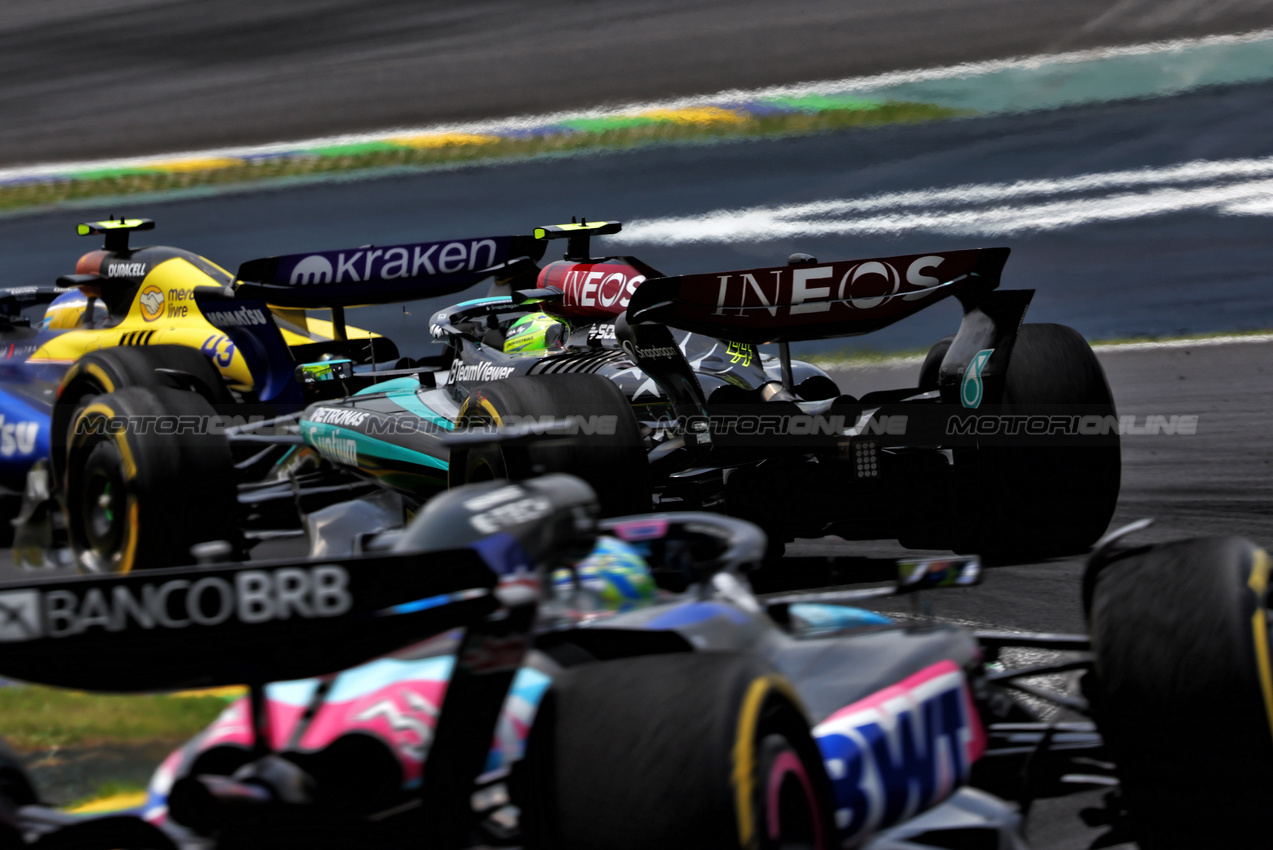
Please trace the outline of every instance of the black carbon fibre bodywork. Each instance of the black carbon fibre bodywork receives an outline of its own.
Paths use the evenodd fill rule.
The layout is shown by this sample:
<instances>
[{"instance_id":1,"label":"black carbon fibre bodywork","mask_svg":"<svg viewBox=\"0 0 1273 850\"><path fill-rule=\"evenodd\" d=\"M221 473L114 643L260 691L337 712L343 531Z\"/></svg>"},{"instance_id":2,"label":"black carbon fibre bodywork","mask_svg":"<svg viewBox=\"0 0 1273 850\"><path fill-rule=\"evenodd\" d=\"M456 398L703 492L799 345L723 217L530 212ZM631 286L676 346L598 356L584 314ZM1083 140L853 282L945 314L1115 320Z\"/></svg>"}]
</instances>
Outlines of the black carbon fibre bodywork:
<instances>
[{"instance_id":1,"label":"black carbon fibre bodywork","mask_svg":"<svg viewBox=\"0 0 1273 850\"><path fill-rule=\"evenodd\" d=\"M491 295L439 310L431 317L430 332L444 352L419 368L361 375L357 394L311 405L299 419L302 440L344 474L373 479L418 502L458 479L450 470L449 435L481 387L510 378L581 374L603 376L622 390L644 434L651 472L651 507L720 510L760 523L776 542L833 533L849 539L895 538L914 548L951 548L961 519L952 508L958 482L940 417L955 414L966 371L977 357L978 402L998 403L1017 329L1032 293L996 291L1007 249L988 249L853 263L810 264L719 275L719 306L713 311L712 275L670 278L633 256L589 257L586 229L619 227L614 222L567 226L539 238L571 237L566 259L545 265L532 289L513 289L530 279L497 280ZM828 374L815 365L761 352L755 341L864 333L950 295L964 301L965 317L950 355L941 364L936 387L886 389L860 399L843 395ZM515 321L541 311L558 323L548 346L531 352L504 351L506 338ZM757 324L738 341L640 319L670 311L676 324L679 311L693 315L693 328L737 329L738 314ZM893 296L854 296L871 276L895 288ZM824 305L798 303L813 292L831 293ZM581 417L586 411L560 410L561 418ZM838 288L813 284L843 276Z\"/></svg>"}]
</instances>

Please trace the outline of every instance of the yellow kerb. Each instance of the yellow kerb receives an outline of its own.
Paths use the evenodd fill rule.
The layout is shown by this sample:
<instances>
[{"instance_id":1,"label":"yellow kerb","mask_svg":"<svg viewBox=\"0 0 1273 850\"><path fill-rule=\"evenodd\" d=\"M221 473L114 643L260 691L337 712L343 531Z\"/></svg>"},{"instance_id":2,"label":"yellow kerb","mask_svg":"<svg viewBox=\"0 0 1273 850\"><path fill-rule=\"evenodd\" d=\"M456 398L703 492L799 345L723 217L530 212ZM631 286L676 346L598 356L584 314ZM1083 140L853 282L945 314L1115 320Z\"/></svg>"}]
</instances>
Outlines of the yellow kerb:
<instances>
[{"instance_id":1,"label":"yellow kerb","mask_svg":"<svg viewBox=\"0 0 1273 850\"><path fill-rule=\"evenodd\" d=\"M689 125L732 124L741 124L746 120L745 116L732 110L710 107L694 107L672 110L667 109L655 110L640 113L638 117Z\"/></svg>"},{"instance_id":2,"label":"yellow kerb","mask_svg":"<svg viewBox=\"0 0 1273 850\"><path fill-rule=\"evenodd\" d=\"M416 148L438 148L450 146L479 145L491 144L501 140L499 136L462 133L431 133L396 137L389 140L394 143Z\"/></svg>"},{"instance_id":3,"label":"yellow kerb","mask_svg":"<svg viewBox=\"0 0 1273 850\"><path fill-rule=\"evenodd\" d=\"M209 157L153 162L145 163L142 167L148 169L171 173L205 171L241 166L245 163L241 159L224 157Z\"/></svg>"},{"instance_id":4,"label":"yellow kerb","mask_svg":"<svg viewBox=\"0 0 1273 850\"><path fill-rule=\"evenodd\" d=\"M229 700L238 698L247 695L248 691L245 686L236 685L181 691L170 694L170 696L180 698L192 698L215 697Z\"/></svg>"}]
</instances>

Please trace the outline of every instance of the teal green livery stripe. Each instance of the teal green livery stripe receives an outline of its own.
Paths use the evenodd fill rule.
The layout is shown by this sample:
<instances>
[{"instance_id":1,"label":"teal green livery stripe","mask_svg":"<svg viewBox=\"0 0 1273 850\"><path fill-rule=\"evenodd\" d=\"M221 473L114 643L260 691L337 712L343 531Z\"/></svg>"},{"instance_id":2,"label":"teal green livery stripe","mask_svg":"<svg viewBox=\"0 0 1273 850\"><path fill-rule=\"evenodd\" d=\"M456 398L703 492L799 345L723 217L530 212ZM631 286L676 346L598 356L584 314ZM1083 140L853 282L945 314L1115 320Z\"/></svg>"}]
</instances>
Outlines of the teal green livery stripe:
<instances>
[{"instance_id":1,"label":"teal green livery stripe","mask_svg":"<svg viewBox=\"0 0 1273 850\"><path fill-rule=\"evenodd\" d=\"M360 391L355 395L379 394L383 393L387 399L407 411L446 430L453 430L455 426L453 422L429 408L420 400L417 391L421 385L415 378L403 377L386 381Z\"/></svg>"},{"instance_id":2,"label":"teal green livery stripe","mask_svg":"<svg viewBox=\"0 0 1273 850\"><path fill-rule=\"evenodd\" d=\"M445 471L449 469L448 463L433 456L381 441L357 433L354 438L359 445L359 451L374 457L422 465Z\"/></svg>"},{"instance_id":3,"label":"teal green livery stripe","mask_svg":"<svg viewBox=\"0 0 1273 850\"><path fill-rule=\"evenodd\" d=\"M448 463L430 455L376 439L357 432L301 419L300 426L304 440L321 454L331 460L354 467L359 467L358 457L364 456L370 459L389 460L429 467L445 471L449 469Z\"/></svg>"},{"instance_id":4,"label":"teal green livery stripe","mask_svg":"<svg viewBox=\"0 0 1273 850\"><path fill-rule=\"evenodd\" d=\"M468 300L455 305L456 309L471 306L501 302L512 304L512 298L508 296L492 296Z\"/></svg>"}]
</instances>

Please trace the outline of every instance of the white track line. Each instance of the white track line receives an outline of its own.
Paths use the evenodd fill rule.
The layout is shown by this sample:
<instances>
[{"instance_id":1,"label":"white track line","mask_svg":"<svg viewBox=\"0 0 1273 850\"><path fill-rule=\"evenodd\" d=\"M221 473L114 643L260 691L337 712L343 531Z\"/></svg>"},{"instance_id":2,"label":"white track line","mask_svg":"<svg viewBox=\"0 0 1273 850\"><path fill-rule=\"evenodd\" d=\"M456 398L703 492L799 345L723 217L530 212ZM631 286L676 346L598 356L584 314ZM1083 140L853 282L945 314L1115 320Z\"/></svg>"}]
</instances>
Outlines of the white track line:
<instances>
[{"instance_id":1,"label":"white track line","mask_svg":"<svg viewBox=\"0 0 1273 850\"><path fill-rule=\"evenodd\" d=\"M827 236L894 236L912 232L934 232L958 235L1004 236L1072 228L1097 223L1138 219L1185 211L1208 211L1223 215L1273 215L1273 158L1197 161L1164 167L1081 175L1069 178L966 185L788 205L716 210L699 215L630 221L612 240L628 244L752 243L765 240Z\"/></svg>"},{"instance_id":2,"label":"white track line","mask_svg":"<svg viewBox=\"0 0 1273 850\"><path fill-rule=\"evenodd\" d=\"M1191 339L1172 339L1155 341L1116 343L1098 343L1091 346L1098 354L1175 349L1186 349L1238 344L1263 343L1273 342L1273 333L1259 333L1261 334L1229 335Z\"/></svg>"},{"instance_id":3,"label":"white track line","mask_svg":"<svg viewBox=\"0 0 1273 850\"><path fill-rule=\"evenodd\" d=\"M1092 348L1099 355L1129 352L1201 348L1240 344L1263 343L1273 343L1273 332L1241 335L1227 335L1192 339L1188 338L1135 342L1092 343ZM907 355L888 357L855 359L850 357L842 359L814 354L806 357L797 357L832 371L842 371L862 369L910 367L920 365L925 357L921 355Z\"/></svg>"}]
</instances>

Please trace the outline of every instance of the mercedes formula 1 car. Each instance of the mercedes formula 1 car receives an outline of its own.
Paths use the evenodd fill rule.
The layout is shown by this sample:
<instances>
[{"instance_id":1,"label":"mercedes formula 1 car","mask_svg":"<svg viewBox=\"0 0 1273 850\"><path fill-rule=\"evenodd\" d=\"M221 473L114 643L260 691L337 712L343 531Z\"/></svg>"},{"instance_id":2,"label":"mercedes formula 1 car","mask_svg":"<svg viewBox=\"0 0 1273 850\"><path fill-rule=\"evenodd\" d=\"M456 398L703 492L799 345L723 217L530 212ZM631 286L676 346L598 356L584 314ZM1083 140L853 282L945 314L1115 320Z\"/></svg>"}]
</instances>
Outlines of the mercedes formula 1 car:
<instances>
[{"instance_id":1,"label":"mercedes formula 1 car","mask_svg":"<svg viewBox=\"0 0 1273 850\"><path fill-rule=\"evenodd\" d=\"M1106 529L1119 488L1119 444L1113 401L1101 367L1083 337L1064 326L1020 324L1033 292L997 289L1008 249L996 248L830 263L795 254L787 266L668 278L634 257L591 257L590 236L618 232L616 221L536 228L535 238L508 236L270 258L243 264L237 285L271 303L313 306L457 292L483 277L496 276L498 294L440 310L430 324L445 353L399 370L352 373L307 385L322 397L294 416L232 426L215 435L199 425L227 408L206 393L139 387L110 394L64 391L55 410L55 476L68 510L70 542L83 569L110 570L185 563L191 544L231 538L240 548L287 530L323 524L311 518L327 504L381 489L397 498L375 524L396 523L445 486L556 471L580 475L595 488L608 515L659 509L720 510L761 524L775 549L796 537L896 538L905 546L1020 557L1085 551ZM913 386L845 396L826 372L788 356L789 342L869 333L951 295L965 307L958 333L934 345ZM520 443L455 442L452 432L522 428L529 437ZM566 259L537 266L548 240L566 239ZM278 334L271 324L243 326L244 345ZM564 428L569 434L545 440L530 432ZM778 357L762 357L757 344L777 343ZM153 372L172 371L155 355Z\"/></svg>"},{"instance_id":2,"label":"mercedes formula 1 car","mask_svg":"<svg viewBox=\"0 0 1273 850\"><path fill-rule=\"evenodd\" d=\"M554 475L522 482L470 484L435 498L405 530L377 535L359 556L176 568L124 575L74 576L0 586L0 675L66 687L127 692L247 683L250 693L159 767L142 810L106 816L72 816L48 809L12 758L0 765L0 831L7 846L102 848L374 847L685 848L1025 848L1023 823L1034 800L1080 790L1106 789L1104 806L1084 811L1085 821L1110 828L1094 847L1136 839L1144 848L1256 847L1268 836L1264 804L1273 788L1267 608L1268 557L1235 537L1121 549L1116 536L1098 546L1083 580L1092 636L967 632L958 626L896 622L855 606L882 596L976 581L975 559L904 563L895 585L758 599L748 589L742 571L765 555L760 529L724 515L688 512L594 521L597 499L578 478ZM1055 687L1080 671L1079 687Z\"/></svg>"}]
</instances>

